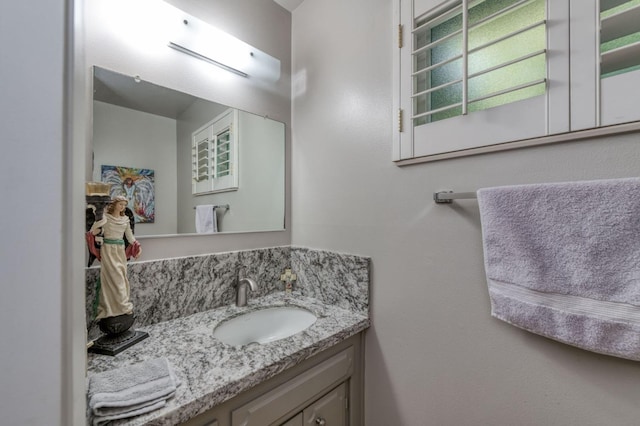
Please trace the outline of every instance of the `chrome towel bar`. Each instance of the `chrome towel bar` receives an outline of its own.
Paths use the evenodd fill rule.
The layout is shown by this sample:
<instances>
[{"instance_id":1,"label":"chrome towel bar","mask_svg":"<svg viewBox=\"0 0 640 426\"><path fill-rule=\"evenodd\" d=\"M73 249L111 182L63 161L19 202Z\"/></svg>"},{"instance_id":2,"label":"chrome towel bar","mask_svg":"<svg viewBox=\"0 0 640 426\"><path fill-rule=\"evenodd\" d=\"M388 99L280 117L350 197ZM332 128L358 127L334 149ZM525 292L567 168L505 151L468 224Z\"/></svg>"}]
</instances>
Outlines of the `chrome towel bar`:
<instances>
[{"instance_id":1,"label":"chrome towel bar","mask_svg":"<svg viewBox=\"0 0 640 426\"><path fill-rule=\"evenodd\" d=\"M214 210L221 208L225 208L223 209L228 210L230 209L230 205L229 204L226 204L222 205L214 205L212 206L213 210ZM195 210L196 208L194 205L193 209Z\"/></svg>"}]
</instances>

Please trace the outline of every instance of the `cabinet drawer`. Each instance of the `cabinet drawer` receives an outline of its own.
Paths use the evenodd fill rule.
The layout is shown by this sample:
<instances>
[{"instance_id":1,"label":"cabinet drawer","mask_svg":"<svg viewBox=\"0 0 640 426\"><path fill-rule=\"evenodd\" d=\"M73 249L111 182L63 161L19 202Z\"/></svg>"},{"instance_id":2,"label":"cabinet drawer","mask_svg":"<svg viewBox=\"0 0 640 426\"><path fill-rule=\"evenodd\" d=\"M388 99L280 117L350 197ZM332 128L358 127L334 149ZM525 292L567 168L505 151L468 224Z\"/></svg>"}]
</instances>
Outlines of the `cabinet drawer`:
<instances>
[{"instance_id":1,"label":"cabinet drawer","mask_svg":"<svg viewBox=\"0 0 640 426\"><path fill-rule=\"evenodd\" d=\"M262 426L270 424L285 415L293 409L300 406L314 397L319 395L329 387L349 377L353 371L353 347L350 347L335 355L269 392L233 411L231 416L232 426Z\"/></svg>"}]
</instances>

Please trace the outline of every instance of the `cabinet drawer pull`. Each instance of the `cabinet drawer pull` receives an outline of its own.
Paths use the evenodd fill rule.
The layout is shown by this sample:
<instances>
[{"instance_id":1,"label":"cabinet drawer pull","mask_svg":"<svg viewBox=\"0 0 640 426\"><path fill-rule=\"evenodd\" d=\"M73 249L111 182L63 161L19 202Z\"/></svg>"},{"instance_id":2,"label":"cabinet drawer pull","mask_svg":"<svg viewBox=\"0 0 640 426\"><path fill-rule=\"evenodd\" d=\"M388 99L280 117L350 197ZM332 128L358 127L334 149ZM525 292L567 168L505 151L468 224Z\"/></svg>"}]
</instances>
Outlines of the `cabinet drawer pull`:
<instances>
[{"instance_id":1,"label":"cabinet drawer pull","mask_svg":"<svg viewBox=\"0 0 640 426\"><path fill-rule=\"evenodd\" d=\"M317 417L315 423L320 426L324 426L326 425L326 421L323 418Z\"/></svg>"}]
</instances>

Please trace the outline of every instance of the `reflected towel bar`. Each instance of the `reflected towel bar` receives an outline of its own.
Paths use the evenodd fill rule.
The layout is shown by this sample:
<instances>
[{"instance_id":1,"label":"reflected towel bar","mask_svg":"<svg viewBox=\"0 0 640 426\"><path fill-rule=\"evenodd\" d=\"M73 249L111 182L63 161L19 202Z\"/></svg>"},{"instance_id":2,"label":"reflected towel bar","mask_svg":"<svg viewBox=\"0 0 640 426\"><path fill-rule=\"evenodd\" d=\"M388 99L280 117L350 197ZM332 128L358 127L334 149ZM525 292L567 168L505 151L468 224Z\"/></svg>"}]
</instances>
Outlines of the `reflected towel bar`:
<instances>
[{"instance_id":1,"label":"reflected towel bar","mask_svg":"<svg viewBox=\"0 0 640 426\"><path fill-rule=\"evenodd\" d=\"M477 198L476 192L465 192L455 193L452 191L441 191L434 193L433 197L436 204L450 204L455 199L473 199Z\"/></svg>"},{"instance_id":2,"label":"reflected towel bar","mask_svg":"<svg viewBox=\"0 0 640 426\"><path fill-rule=\"evenodd\" d=\"M220 208L224 208L225 210L229 210L230 208L229 204L226 204L222 205L213 205L213 210L219 209ZM193 209L195 210L196 208L194 205Z\"/></svg>"}]
</instances>

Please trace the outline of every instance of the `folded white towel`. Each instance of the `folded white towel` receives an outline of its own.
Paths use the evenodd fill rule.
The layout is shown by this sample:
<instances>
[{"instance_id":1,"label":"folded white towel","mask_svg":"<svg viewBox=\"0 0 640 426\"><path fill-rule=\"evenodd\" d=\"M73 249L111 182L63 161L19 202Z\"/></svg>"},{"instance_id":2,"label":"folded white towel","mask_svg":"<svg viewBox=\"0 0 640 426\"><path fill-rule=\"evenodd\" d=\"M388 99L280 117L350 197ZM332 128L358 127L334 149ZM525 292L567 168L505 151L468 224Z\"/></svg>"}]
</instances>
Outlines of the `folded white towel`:
<instances>
[{"instance_id":1,"label":"folded white towel","mask_svg":"<svg viewBox=\"0 0 640 426\"><path fill-rule=\"evenodd\" d=\"M149 412L164 406L167 399L172 397L180 383L167 360L164 357L96 374L90 377L88 387L88 404L93 416L93 424L97 426L116 419L132 417Z\"/></svg>"},{"instance_id":2,"label":"folded white towel","mask_svg":"<svg viewBox=\"0 0 640 426\"><path fill-rule=\"evenodd\" d=\"M482 225L486 272L493 316L524 329L565 343L596 352L640 361L640 178L606 180L517 186L481 189L478 194Z\"/></svg>"},{"instance_id":3,"label":"folded white towel","mask_svg":"<svg viewBox=\"0 0 640 426\"><path fill-rule=\"evenodd\" d=\"M196 208L195 224L197 233L213 233L218 232L217 221L217 216L215 206L211 205L197 205Z\"/></svg>"}]
</instances>

